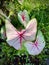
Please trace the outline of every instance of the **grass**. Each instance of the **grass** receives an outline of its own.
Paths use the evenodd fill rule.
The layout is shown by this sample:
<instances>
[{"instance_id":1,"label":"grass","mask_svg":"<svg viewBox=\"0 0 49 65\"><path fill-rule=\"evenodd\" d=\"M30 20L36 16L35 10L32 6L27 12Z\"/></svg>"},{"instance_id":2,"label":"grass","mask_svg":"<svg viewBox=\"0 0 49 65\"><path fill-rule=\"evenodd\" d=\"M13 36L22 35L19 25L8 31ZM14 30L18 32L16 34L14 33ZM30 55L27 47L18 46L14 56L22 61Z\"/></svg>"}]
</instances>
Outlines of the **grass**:
<instances>
[{"instance_id":1,"label":"grass","mask_svg":"<svg viewBox=\"0 0 49 65\"><path fill-rule=\"evenodd\" d=\"M12 15L10 16L11 20L11 23L18 29L20 28L18 27L23 27L23 25L20 25L22 24L18 21L17 14L20 10L22 10L26 9L27 10L31 20L33 18L35 17L37 19L38 23L38 30L39 28L42 32L44 36L46 43L45 47L41 54L40 54L37 56L31 56L27 53L24 53L25 50L21 52L22 51L18 51L14 49L14 48L9 46L6 42L0 42L0 59L1 57L0 61L0 65L24 65L22 64L27 65L32 65L30 64L35 65L46 65L46 59L48 59L49 57L49 0L30 0L32 1L28 0L25 0L23 4L21 5L19 4L17 0L11 0L7 1L9 0L4 1L0 0L1 4L0 2L0 8L4 11L2 12L6 13L7 17L12 11ZM1 27L5 25L4 24L3 22L4 22L0 17L0 20L1 24L0 22Z\"/></svg>"}]
</instances>

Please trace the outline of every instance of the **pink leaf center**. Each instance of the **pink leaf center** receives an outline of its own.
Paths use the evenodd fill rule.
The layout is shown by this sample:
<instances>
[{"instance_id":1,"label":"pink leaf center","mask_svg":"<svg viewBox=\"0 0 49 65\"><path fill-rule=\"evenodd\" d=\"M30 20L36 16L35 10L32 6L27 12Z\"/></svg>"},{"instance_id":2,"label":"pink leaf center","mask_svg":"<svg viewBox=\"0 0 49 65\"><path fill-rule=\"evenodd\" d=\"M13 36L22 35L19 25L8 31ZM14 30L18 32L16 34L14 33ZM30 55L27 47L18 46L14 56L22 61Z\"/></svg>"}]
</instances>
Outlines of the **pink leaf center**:
<instances>
[{"instance_id":1,"label":"pink leaf center","mask_svg":"<svg viewBox=\"0 0 49 65\"><path fill-rule=\"evenodd\" d=\"M25 18L25 15L23 13L21 16L24 22Z\"/></svg>"},{"instance_id":2,"label":"pink leaf center","mask_svg":"<svg viewBox=\"0 0 49 65\"><path fill-rule=\"evenodd\" d=\"M25 32L24 30L22 33L22 31L18 33L19 38L20 40L20 44L22 44L22 39L26 40L25 39L23 35Z\"/></svg>"},{"instance_id":3,"label":"pink leaf center","mask_svg":"<svg viewBox=\"0 0 49 65\"><path fill-rule=\"evenodd\" d=\"M35 46L39 51L38 44L38 43L37 39L33 45L32 43L33 47L32 48Z\"/></svg>"},{"instance_id":4,"label":"pink leaf center","mask_svg":"<svg viewBox=\"0 0 49 65\"><path fill-rule=\"evenodd\" d=\"M39 51L38 45L38 41L36 40L34 44Z\"/></svg>"}]
</instances>

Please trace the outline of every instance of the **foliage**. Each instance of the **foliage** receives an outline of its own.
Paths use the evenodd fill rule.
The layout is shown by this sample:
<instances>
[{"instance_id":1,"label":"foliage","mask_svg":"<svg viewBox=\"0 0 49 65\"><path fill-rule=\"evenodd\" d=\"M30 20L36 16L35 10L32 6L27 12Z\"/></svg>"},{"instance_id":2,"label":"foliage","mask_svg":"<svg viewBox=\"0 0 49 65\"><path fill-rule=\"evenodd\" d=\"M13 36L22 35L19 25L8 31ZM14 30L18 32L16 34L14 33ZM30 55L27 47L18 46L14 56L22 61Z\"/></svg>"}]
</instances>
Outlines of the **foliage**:
<instances>
[{"instance_id":1,"label":"foliage","mask_svg":"<svg viewBox=\"0 0 49 65\"><path fill-rule=\"evenodd\" d=\"M39 28L42 32L44 36L46 43L46 45L44 49L41 54L40 54L37 56L31 56L27 54L27 51L26 53L24 49L24 52L22 48L22 54L21 51L18 51L14 49L14 48L9 46L4 39L4 42L3 39L1 43L0 41L0 59L1 57L0 61L0 65L24 65L22 64L27 65L46 65L46 59L49 58L49 0L30 0L32 1L28 0L25 0L23 4L21 6L18 2L18 0L0 0L0 9L2 9L5 14L6 12L6 15L10 17L12 25L13 24L18 30L21 26L21 29L23 27L24 29L24 26L18 21L17 14L20 10L22 10L26 9L27 10L30 17L30 19L35 18L33 17L37 18L38 24L38 30ZM5 25L5 21L3 21L0 17L0 27L3 27Z\"/></svg>"}]
</instances>

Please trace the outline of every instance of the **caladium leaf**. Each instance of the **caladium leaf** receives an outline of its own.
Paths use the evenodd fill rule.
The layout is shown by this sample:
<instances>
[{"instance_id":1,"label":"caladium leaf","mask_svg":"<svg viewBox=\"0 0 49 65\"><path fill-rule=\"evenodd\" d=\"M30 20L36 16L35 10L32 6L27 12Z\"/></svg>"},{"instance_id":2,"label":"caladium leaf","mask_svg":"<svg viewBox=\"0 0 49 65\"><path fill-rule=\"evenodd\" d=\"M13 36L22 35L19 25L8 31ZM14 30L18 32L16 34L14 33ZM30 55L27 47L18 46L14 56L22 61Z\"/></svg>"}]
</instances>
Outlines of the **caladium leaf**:
<instances>
[{"instance_id":1,"label":"caladium leaf","mask_svg":"<svg viewBox=\"0 0 49 65\"><path fill-rule=\"evenodd\" d=\"M26 27L29 21L29 16L27 10L23 10L25 11L20 11L18 14L18 18L21 23Z\"/></svg>"},{"instance_id":2,"label":"caladium leaf","mask_svg":"<svg viewBox=\"0 0 49 65\"><path fill-rule=\"evenodd\" d=\"M4 28L4 25L1 29L1 39L5 40L6 38L6 32Z\"/></svg>"},{"instance_id":3,"label":"caladium leaf","mask_svg":"<svg viewBox=\"0 0 49 65\"><path fill-rule=\"evenodd\" d=\"M27 25L26 29L19 31L7 20L6 20L5 24L6 30L7 42L9 45L14 47L15 49L19 50L21 48L22 44L23 41L27 41L30 40L28 41L34 40L35 37L34 36L36 35L37 27L37 21L35 21L31 20L29 24L28 22L28 27ZM33 39L33 37L34 37L34 38Z\"/></svg>"},{"instance_id":4,"label":"caladium leaf","mask_svg":"<svg viewBox=\"0 0 49 65\"><path fill-rule=\"evenodd\" d=\"M30 55L36 55L40 54L43 49L45 46L45 41L41 31L38 31L38 33L37 38L35 42L27 42L23 45L25 46L27 50Z\"/></svg>"},{"instance_id":5,"label":"caladium leaf","mask_svg":"<svg viewBox=\"0 0 49 65\"><path fill-rule=\"evenodd\" d=\"M37 21L34 17L34 19L30 20L27 26L26 27L26 31L24 35L26 40L30 41L28 40L32 41L36 39L35 38L37 30Z\"/></svg>"},{"instance_id":6,"label":"caladium leaf","mask_svg":"<svg viewBox=\"0 0 49 65\"><path fill-rule=\"evenodd\" d=\"M18 43L18 32L17 29L7 19L5 23L5 27L6 27L6 36L7 36L7 42L10 46L14 46L15 49L15 46L16 46L16 49L19 49L20 48L20 43ZM16 45L15 44L16 44ZM19 45L18 45L19 44ZM15 46L14 46L15 45Z\"/></svg>"},{"instance_id":7,"label":"caladium leaf","mask_svg":"<svg viewBox=\"0 0 49 65\"><path fill-rule=\"evenodd\" d=\"M21 5L24 1L25 0L18 0L18 1Z\"/></svg>"},{"instance_id":8,"label":"caladium leaf","mask_svg":"<svg viewBox=\"0 0 49 65\"><path fill-rule=\"evenodd\" d=\"M17 50L21 49L21 47L20 38L18 36L12 39L7 41L8 44L13 47Z\"/></svg>"},{"instance_id":9,"label":"caladium leaf","mask_svg":"<svg viewBox=\"0 0 49 65\"><path fill-rule=\"evenodd\" d=\"M15 27L7 20L6 20L5 24L6 30L6 34L8 38L6 39L9 40L15 38L17 35L17 31Z\"/></svg>"}]
</instances>

